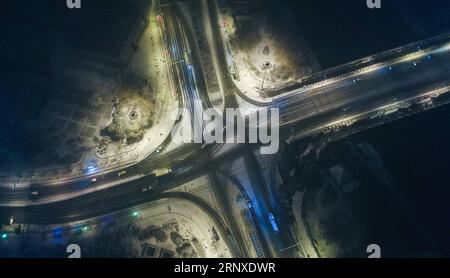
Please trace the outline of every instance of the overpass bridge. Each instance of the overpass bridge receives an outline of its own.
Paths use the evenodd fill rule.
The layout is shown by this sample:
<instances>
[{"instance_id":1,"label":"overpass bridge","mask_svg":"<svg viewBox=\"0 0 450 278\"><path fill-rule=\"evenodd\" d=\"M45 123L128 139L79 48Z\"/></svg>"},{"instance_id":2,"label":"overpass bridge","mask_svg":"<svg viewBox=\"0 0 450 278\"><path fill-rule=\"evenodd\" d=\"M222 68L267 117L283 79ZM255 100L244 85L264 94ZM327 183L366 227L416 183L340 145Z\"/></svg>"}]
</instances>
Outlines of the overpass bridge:
<instances>
[{"instance_id":1,"label":"overpass bridge","mask_svg":"<svg viewBox=\"0 0 450 278\"><path fill-rule=\"evenodd\" d=\"M362 121L366 122L358 130L375 125L438 106L449 102L450 62L450 33L441 36L409 45L387 53L381 54L330 70L336 76L317 81L317 77L312 77L298 86L278 95L268 104L263 105L264 109L278 108L280 115L280 126L282 130L288 130L290 140L297 140L312 136L330 134L356 125ZM405 53L407 49L414 49L414 51ZM345 72L349 67L353 70ZM405 55L398 56L398 52Z\"/></svg>"}]
</instances>

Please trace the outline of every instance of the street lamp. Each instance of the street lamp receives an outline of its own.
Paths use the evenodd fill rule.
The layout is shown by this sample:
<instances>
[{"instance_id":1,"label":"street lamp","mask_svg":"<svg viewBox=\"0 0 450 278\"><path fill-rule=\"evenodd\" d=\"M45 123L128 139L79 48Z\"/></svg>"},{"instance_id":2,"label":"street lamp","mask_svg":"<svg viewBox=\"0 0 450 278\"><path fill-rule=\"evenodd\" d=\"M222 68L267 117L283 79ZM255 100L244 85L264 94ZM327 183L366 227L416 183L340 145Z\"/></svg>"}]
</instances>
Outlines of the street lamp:
<instances>
[{"instance_id":1,"label":"street lamp","mask_svg":"<svg viewBox=\"0 0 450 278\"><path fill-rule=\"evenodd\" d=\"M270 61L266 61L263 63L263 67L264 73L261 87L261 91L263 91L263 88L267 72L272 66L272 63Z\"/></svg>"}]
</instances>

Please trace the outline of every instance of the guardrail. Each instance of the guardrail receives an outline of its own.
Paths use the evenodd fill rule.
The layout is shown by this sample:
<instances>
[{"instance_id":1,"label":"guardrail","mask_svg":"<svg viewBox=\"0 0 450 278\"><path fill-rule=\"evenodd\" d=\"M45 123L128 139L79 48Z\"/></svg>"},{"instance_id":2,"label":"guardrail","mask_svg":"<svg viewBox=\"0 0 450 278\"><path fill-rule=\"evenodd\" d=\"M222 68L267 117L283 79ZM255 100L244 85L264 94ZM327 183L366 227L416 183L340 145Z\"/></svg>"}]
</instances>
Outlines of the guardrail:
<instances>
[{"instance_id":1,"label":"guardrail","mask_svg":"<svg viewBox=\"0 0 450 278\"><path fill-rule=\"evenodd\" d=\"M450 43L450 33L446 33L419 41L414 42L400 47L375 54L370 56L335 67L314 73L302 79L295 81L289 85L281 89L275 90L266 89L265 92L274 97L281 94L286 93L304 86L308 86L325 81L325 80L335 78L356 72L364 68L388 61L396 60L400 58L425 49L429 49L431 50L440 48Z\"/></svg>"}]
</instances>

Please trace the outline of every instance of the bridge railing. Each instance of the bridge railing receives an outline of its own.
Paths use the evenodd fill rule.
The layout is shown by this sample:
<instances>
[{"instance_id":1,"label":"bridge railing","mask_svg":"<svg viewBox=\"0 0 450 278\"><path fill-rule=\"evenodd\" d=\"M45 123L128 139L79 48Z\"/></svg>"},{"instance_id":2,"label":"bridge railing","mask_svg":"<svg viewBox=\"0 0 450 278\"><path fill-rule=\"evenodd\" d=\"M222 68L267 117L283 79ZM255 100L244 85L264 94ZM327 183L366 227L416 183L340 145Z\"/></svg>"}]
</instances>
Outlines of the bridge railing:
<instances>
[{"instance_id":1,"label":"bridge railing","mask_svg":"<svg viewBox=\"0 0 450 278\"><path fill-rule=\"evenodd\" d=\"M287 92L306 86L310 86L326 80L352 73L364 68L391 60L394 60L421 50L428 49L434 49L439 48L449 43L450 43L450 32L443 34L426 39L418 41L396 48L382 52L366 57L357 60L335 67L314 73L302 79L294 81L289 85L281 89L272 90L268 89L265 89L266 94L274 97Z\"/></svg>"}]
</instances>

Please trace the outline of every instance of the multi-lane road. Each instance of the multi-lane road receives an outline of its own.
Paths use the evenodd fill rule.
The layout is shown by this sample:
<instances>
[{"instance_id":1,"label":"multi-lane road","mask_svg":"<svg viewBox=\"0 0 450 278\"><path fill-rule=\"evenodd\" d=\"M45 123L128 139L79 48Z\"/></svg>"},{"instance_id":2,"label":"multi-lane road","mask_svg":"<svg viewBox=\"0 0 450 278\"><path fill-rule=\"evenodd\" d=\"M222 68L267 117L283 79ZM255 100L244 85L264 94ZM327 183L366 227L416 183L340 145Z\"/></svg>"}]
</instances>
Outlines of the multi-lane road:
<instances>
[{"instance_id":1,"label":"multi-lane road","mask_svg":"<svg viewBox=\"0 0 450 278\"><path fill-rule=\"evenodd\" d=\"M272 105L280 109L281 126L295 127L304 136L313 135L331 124L340 120L363 114L367 114L389 105L406 101L412 101L424 94L439 90L448 90L450 77L450 43L436 49L429 49L421 50L413 57L406 57L398 61L388 62L370 67L364 71L355 73L330 83L311 89L300 88L275 98Z\"/></svg>"}]
</instances>

